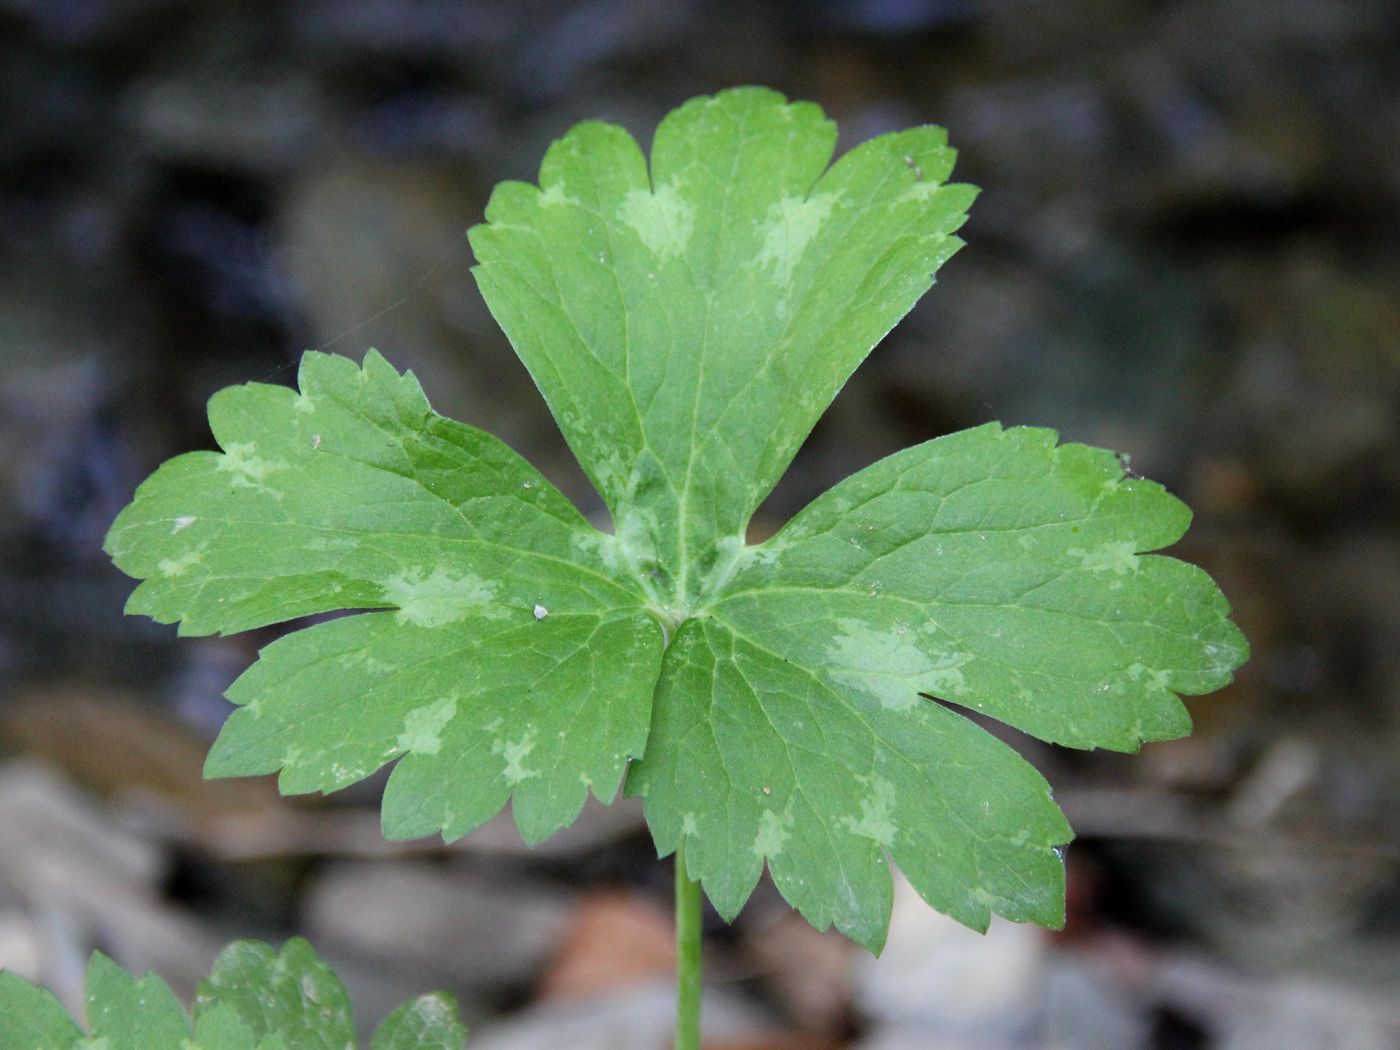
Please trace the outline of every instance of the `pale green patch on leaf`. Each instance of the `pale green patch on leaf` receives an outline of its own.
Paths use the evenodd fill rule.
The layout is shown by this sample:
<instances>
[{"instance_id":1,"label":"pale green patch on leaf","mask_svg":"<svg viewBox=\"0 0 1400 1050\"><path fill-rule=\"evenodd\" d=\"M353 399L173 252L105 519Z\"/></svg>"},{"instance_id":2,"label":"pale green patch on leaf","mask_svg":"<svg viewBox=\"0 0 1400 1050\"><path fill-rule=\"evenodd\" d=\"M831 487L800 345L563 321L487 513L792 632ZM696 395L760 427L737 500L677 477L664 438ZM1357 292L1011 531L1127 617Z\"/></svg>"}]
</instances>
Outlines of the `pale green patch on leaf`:
<instances>
[{"instance_id":1,"label":"pale green patch on leaf","mask_svg":"<svg viewBox=\"0 0 1400 1050\"><path fill-rule=\"evenodd\" d=\"M256 941L234 942L220 956L209 979L201 985L194 1007L193 1025L169 988L153 973L137 979L100 953L94 955L87 969L85 1005L90 1035L83 1034L50 993L9 974L0 974L0 1050L353 1050L357 1040L344 985L303 940L293 939L279 953ZM437 992L406 1003L383 1021L371 1044L371 1050L461 1050L467 1035L450 997Z\"/></svg>"},{"instance_id":2,"label":"pale green patch on leaf","mask_svg":"<svg viewBox=\"0 0 1400 1050\"><path fill-rule=\"evenodd\" d=\"M1156 484L1127 477L1113 453L1058 443L1051 431L986 426L921 445L871 465L814 502L765 545L745 546L747 522L848 376L933 282L976 191L947 181L955 157L938 127L881 136L832 161L836 130L817 107L756 88L688 101L659 125L649 159L623 129L590 121L549 149L537 185L502 183L472 235L480 288L612 514L612 535L593 529L553 486L495 438L432 413L417 383L372 352L362 364L308 353L295 391L252 384L216 394L209 412L222 453L191 453L161 467L115 524L107 545L121 569L143 580L129 607L192 633L242 630L319 612L354 612L274 641L228 694L238 706L208 758L213 776L280 772L283 791L333 791L393 762L382 815L389 836L464 835L510 802L525 839L534 842L574 819L587 795L640 794L660 853L686 845L686 864L724 916L735 915L767 866L779 890L818 928L833 925L877 951L885 938L895 862L930 904L979 929L993 914L1058 926L1064 916L1061 848L1072 835L1038 772L956 708L975 711L1057 744L1127 750L1190 730L1179 696L1218 689L1246 655L1223 598L1202 571L1153 552L1181 536L1190 513Z\"/></svg>"},{"instance_id":3,"label":"pale green patch on leaf","mask_svg":"<svg viewBox=\"0 0 1400 1050\"><path fill-rule=\"evenodd\" d=\"M763 811L760 817L758 833L754 841L754 852L761 857L773 857L781 853L786 842L790 836L788 825L791 821L779 816L775 811L769 809Z\"/></svg>"},{"instance_id":4,"label":"pale green patch on leaf","mask_svg":"<svg viewBox=\"0 0 1400 1050\"><path fill-rule=\"evenodd\" d=\"M397 575L385 581L383 598L386 603L399 609L396 618L400 623L411 623L424 627L438 627L463 620L474 612L487 616L492 615L496 593L494 586L470 574L452 576L439 566L430 572L420 569ZM502 609L495 615L506 615Z\"/></svg>"},{"instance_id":5,"label":"pale green patch on leaf","mask_svg":"<svg viewBox=\"0 0 1400 1050\"><path fill-rule=\"evenodd\" d=\"M694 227L695 209L679 193L674 186L662 186L654 193L644 189L630 191L623 200L617 216L635 231L652 254L664 261L685 251Z\"/></svg>"},{"instance_id":6,"label":"pale green patch on leaf","mask_svg":"<svg viewBox=\"0 0 1400 1050\"><path fill-rule=\"evenodd\" d=\"M456 713L456 697L446 697L425 707L414 709L405 716L405 727L397 742L399 749L404 752L417 752L421 754L437 754L441 748L441 734L443 729Z\"/></svg>"}]
</instances>

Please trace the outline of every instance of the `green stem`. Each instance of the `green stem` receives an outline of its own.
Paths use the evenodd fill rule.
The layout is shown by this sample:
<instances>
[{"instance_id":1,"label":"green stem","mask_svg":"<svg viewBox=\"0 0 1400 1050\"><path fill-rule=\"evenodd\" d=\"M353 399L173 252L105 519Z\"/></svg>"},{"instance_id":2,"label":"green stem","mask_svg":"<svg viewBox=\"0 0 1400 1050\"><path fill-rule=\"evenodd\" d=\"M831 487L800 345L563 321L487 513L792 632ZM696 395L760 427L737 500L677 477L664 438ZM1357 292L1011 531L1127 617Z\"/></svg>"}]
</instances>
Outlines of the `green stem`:
<instances>
[{"instance_id":1,"label":"green stem","mask_svg":"<svg viewBox=\"0 0 1400 1050\"><path fill-rule=\"evenodd\" d=\"M675 855L675 912L677 932L677 1020L674 1050L700 1050L701 956L701 898L699 884L689 878L686 872L684 838Z\"/></svg>"}]
</instances>

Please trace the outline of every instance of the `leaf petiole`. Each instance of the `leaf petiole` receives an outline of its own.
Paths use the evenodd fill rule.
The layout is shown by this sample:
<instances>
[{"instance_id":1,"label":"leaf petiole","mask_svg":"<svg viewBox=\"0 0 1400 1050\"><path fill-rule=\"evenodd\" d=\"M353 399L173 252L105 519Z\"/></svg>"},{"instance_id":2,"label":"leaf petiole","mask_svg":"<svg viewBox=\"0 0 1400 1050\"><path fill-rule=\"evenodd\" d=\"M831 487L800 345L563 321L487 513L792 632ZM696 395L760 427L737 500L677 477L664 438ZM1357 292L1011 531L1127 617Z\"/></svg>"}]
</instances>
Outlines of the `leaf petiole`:
<instances>
[{"instance_id":1,"label":"leaf petiole","mask_svg":"<svg viewBox=\"0 0 1400 1050\"><path fill-rule=\"evenodd\" d=\"M677 936L677 1020L674 1050L700 1050L700 1012L702 981L701 952L701 901L699 884L689 878L686 869L684 839L675 853L675 913Z\"/></svg>"}]
</instances>

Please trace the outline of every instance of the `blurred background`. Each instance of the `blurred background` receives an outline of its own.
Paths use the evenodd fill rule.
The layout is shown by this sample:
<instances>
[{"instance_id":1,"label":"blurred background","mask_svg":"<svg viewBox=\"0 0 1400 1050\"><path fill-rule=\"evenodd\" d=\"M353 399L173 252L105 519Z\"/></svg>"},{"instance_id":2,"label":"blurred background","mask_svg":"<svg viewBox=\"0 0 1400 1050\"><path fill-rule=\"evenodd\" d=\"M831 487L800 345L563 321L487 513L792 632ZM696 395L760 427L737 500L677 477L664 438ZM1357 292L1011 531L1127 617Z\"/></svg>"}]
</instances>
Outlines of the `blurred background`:
<instances>
[{"instance_id":1,"label":"blurred background","mask_svg":"<svg viewBox=\"0 0 1400 1050\"><path fill-rule=\"evenodd\" d=\"M1069 753L1014 740L1049 776L1080 837L1068 854L1070 924L1060 935L1001 923L978 938L900 894L889 949L879 962L792 917L767 887L732 927L709 924L707 1030L715 1047L785 1050L1062 1047L1370 1050L1400 1045L1400 200L1400 10L1384 0L895 0L476 2L469 0L0 0L0 963L78 1001L82 966L95 946L133 967L157 969L186 996L227 938L305 934L342 970L366 1024L418 990L452 989L486 1049L665 1047L670 1007L669 881L633 805L600 808L534 852L501 819L455 845L379 841L374 782L326 800L279 800L272 781L202 783L199 763L228 708L220 693L276 632L195 640L120 612L132 585L100 553L104 531L142 477L173 453L211 445L203 404L218 387L252 379L289 384L305 347L359 355L371 345L418 374L437 410L502 435L591 512L598 504L473 286L465 236L497 180L532 177L547 143L588 116L621 122L646 142L658 118L689 96L755 82L819 103L840 123L842 146L921 122L944 123L961 154L958 176L984 189L938 286L853 378L760 516L771 529L827 485L896 448L991 419L1056 427L1065 437L1121 450L1196 509L1196 525L1177 550L1219 580L1255 650L1232 688L1191 703L1198 732L1134 757Z\"/></svg>"}]
</instances>

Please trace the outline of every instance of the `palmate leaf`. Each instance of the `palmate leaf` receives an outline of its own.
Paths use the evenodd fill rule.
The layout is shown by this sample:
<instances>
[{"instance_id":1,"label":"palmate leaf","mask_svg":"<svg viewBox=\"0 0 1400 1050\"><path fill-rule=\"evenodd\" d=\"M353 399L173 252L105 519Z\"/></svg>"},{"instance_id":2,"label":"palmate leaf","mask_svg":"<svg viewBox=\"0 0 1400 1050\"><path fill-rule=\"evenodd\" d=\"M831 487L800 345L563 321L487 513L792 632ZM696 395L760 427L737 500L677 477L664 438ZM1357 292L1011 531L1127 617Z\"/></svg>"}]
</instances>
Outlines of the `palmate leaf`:
<instances>
[{"instance_id":1,"label":"palmate leaf","mask_svg":"<svg viewBox=\"0 0 1400 1050\"><path fill-rule=\"evenodd\" d=\"M237 941L222 952L209 979L202 984L194 1007L193 1025L169 987L152 973L138 979L98 952L87 968L85 1004L90 1037L86 1037L50 993L9 974L0 974L0 1050L353 1050L357 1041L344 985L304 940L291 939L279 953L257 941ZM379 1025L369 1050L462 1050L467 1030L458 1020L454 1001L440 992L406 1002Z\"/></svg>"},{"instance_id":2,"label":"palmate leaf","mask_svg":"<svg viewBox=\"0 0 1400 1050\"><path fill-rule=\"evenodd\" d=\"M143 580L129 607L192 633L240 630L322 611L361 610L275 641L229 693L238 705L209 757L211 775L280 772L284 791L335 790L395 761L383 804L386 835L465 834L510 801L524 836L534 842L573 819L587 795L640 794L660 853L685 845L686 865L725 917L737 913L766 864L783 894L810 920L879 950L888 921L893 859L932 905L977 928L993 913L1054 925L1062 921L1064 821L1035 770L949 704L981 712L1052 742L1127 750L1189 731L1178 695L1217 689L1246 655L1222 597L1201 571L1151 552L1177 540L1190 514L1156 484L1126 477L1113 453L1057 443L1052 432L988 426L921 445L873 465L822 496L765 545L745 546L746 523L850 372L931 284L933 272L953 251L972 189L945 183L954 159L940 128L921 128L872 140L829 165L836 132L817 109L760 89L741 89L686 103L659 126L649 163L625 131L596 122L578 126L548 151L539 185L501 184L472 235L481 289L613 515L613 533L595 531L546 480L493 437L433 414L416 382L371 352L364 364L308 353L295 391L251 384L215 395L210 418L223 452L186 454L160 468L114 525L107 545L121 569Z\"/></svg>"}]
</instances>

